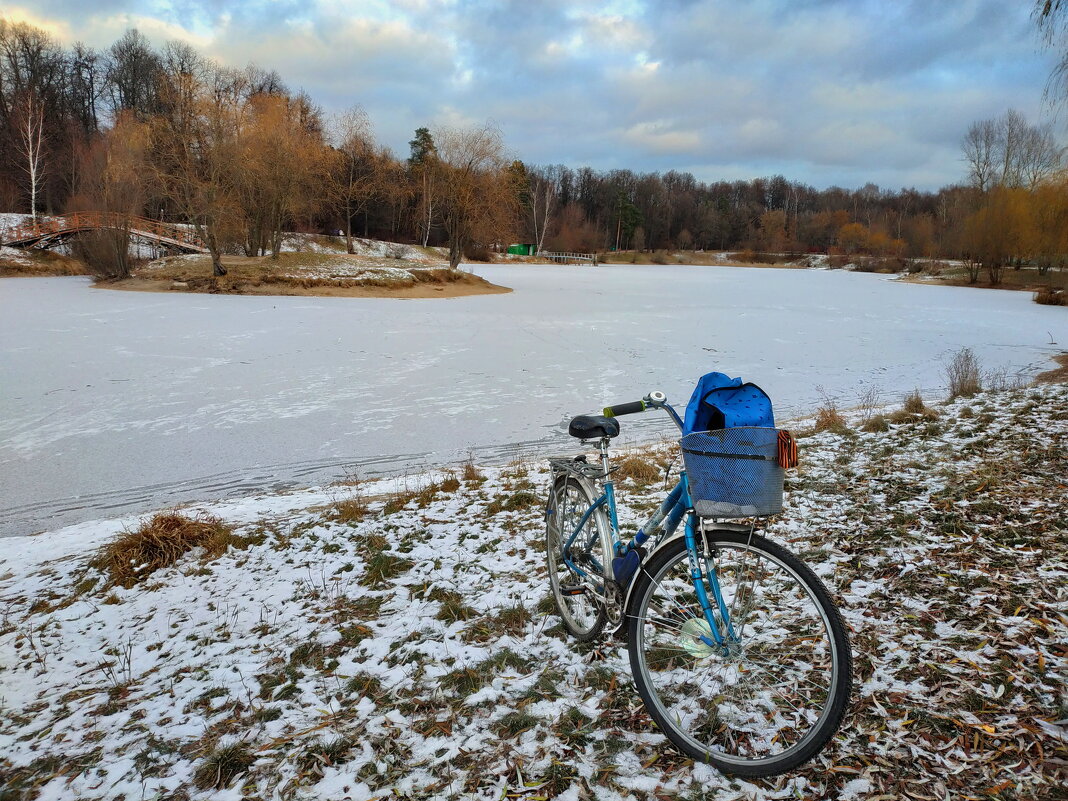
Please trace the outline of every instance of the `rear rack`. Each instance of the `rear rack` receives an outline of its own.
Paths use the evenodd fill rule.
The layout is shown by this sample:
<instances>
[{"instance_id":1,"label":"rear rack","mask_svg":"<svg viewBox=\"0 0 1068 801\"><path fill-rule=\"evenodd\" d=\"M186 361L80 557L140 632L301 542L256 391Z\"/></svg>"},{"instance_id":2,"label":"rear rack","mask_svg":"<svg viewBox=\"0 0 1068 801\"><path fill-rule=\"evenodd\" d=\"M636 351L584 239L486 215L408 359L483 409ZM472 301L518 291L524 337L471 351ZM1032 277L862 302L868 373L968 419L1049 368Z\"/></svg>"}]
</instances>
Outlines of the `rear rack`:
<instances>
[{"instance_id":1,"label":"rear rack","mask_svg":"<svg viewBox=\"0 0 1068 801\"><path fill-rule=\"evenodd\" d=\"M604 478L605 474L600 465L587 463L584 457L552 457L548 460L554 478L563 475L568 474L589 479L594 479L598 480Z\"/></svg>"}]
</instances>

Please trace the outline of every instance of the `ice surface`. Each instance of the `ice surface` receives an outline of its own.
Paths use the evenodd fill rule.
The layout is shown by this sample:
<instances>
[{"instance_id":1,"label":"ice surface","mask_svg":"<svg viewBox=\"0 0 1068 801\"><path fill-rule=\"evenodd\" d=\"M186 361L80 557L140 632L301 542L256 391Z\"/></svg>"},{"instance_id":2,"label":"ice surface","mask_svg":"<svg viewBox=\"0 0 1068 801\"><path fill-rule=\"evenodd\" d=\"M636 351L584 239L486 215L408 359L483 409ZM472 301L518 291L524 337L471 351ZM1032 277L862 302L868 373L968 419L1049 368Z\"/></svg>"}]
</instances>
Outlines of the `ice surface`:
<instances>
[{"instance_id":1,"label":"ice surface","mask_svg":"<svg viewBox=\"0 0 1068 801\"><path fill-rule=\"evenodd\" d=\"M91 290L85 278L0 279L0 534L22 534L94 518L115 517L186 500L204 500L331 481L354 469L364 475L411 470L473 454L480 460L571 448L565 429L570 417L662 389L683 405L698 375L715 369L759 383L773 398L779 420L818 403L817 385L846 405L872 384L891 401L918 386L939 397L943 359L963 345L973 347L985 367L1032 373L1050 367L1048 357L1068 342L1068 319L1061 308L1034 305L1029 294L901 284L870 274L715 267L495 265L475 268L490 280L516 289L512 294L437 300L417 300L157 294ZM672 434L665 416L643 415L623 419L624 439Z\"/></svg>"}]
</instances>

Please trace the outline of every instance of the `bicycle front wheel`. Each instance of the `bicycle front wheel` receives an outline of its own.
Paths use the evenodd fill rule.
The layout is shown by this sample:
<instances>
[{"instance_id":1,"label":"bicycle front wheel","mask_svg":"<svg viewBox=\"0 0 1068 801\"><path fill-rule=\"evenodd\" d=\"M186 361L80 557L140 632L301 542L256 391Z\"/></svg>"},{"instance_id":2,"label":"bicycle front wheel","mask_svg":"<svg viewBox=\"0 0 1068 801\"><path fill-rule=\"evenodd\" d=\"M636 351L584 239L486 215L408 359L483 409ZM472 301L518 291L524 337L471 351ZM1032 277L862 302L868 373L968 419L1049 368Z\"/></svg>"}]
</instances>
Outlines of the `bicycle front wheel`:
<instances>
[{"instance_id":1,"label":"bicycle front wheel","mask_svg":"<svg viewBox=\"0 0 1068 801\"><path fill-rule=\"evenodd\" d=\"M589 641L600 635L607 621L605 572L611 568L612 546L602 510L587 513L594 501L585 486L576 478L568 476L554 481L546 511L546 545L550 587L565 629L581 641Z\"/></svg>"},{"instance_id":2,"label":"bicycle front wheel","mask_svg":"<svg viewBox=\"0 0 1068 801\"><path fill-rule=\"evenodd\" d=\"M733 632L732 638L718 611L714 619L727 647L717 645L697 599L685 542L680 538L661 549L642 570L630 609L628 649L635 683L649 713L672 742L690 757L713 764L723 772L753 777L774 775L790 771L816 754L837 730L849 699L852 682L850 645L841 617L822 582L790 552L759 536L723 531L706 532L707 548L698 547L706 573L714 571ZM706 575L708 598L715 597Z\"/></svg>"}]
</instances>

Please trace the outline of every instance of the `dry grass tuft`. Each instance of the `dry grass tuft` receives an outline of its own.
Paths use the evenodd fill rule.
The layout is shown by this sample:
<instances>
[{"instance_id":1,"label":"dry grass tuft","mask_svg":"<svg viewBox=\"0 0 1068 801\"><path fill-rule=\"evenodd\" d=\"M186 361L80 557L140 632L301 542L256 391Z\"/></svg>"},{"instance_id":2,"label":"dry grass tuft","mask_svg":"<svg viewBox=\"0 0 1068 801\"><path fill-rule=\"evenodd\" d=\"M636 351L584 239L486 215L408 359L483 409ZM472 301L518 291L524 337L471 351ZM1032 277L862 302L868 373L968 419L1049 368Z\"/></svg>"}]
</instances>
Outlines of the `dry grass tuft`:
<instances>
[{"instance_id":1,"label":"dry grass tuft","mask_svg":"<svg viewBox=\"0 0 1068 801\"><path fill-rule=\"evenodd\" d=\"M921 394L918 388L911 393L905 396L903 404L903 411L912 414L921 414L925 412L927 408L924 402Z\"/></svg>"},{"instance_id":2,"label":"dry grass tuft","mask_svg":"<svg viewBox=\"0 0 1068 801\"><path fill-rule=\"evenodd\" d=\"M173 565L194 548L203 548L205 558L217 558L231 546L240 547L246 545L248 541L233 534L232 529L217 518L205 515L189 518L175 512L156 514L134 531L127 533L98 552L89 564L109 574L111 583L130 588L155 571Z\"/></svg>"},{"instance_id":3,"label":"dry grass tuft","mask_svg":"<svg viewBox=\"0 0 1068 801\"><path fill-rule=\"evenodd\" d=\"M642 484L650 484L657 481L662 475L661 470L654 464L638 456L633 455L624 459L618 466L615 475L621 479L631 479Z\"/></svg>"},{"instance_id":4,"label":"dry grass tuft","mask_svg":"<svg viewBox=\"0 0 1068 801\"><path fill-rule=\"evenodd\" d=\"M904 397L902 409L895 412L890 416L889 421L895 424L899 424L918 421L918 420L929 421L937 420L939 416L938 412L926 405L919 390L919 388Z\"/></svg>"},{"instance_id":5,"label":"dry grass tuft","mask_svg":"<svg viewBox=\"0 0 1068 801\"><path fill-rule=\"evenodd\" d=\"M388 515L396 513L404 509L410 502L419 498L426 491L417 489L402 489L388 495L382 510L383 514Z\"/></svg>"},{"instance_id":6,"label":"dry grass tuft","mask_svg":"<svg viewBox=\"0 0 1068 801\"><path fill-rule=\"evenodd\" d=\"M463 464L461 471L461 477L465 482L479 484L483 483L487 477L475 466L473 462L469 460Z\"/></svg>"},{"instance_id":7,"label":"dry grass tuft","mask_svg":"<svg viewBox=\"0 0 1068 801\"><path fill-rule=\"evenodd\" d=\"M818 408L814 424L814 432L831 431L837 433L841 433L848 430L848 425L834 403L826 400L823 405Z\"/></svg>"},{"instance_id":8,"label":"dry grass tuft","mask_svg":"<svg viewBox=\"0 0 1068 801\"><path fill-rule=\"evenodd\" d=\"M867 433L879 433L889 431L889 422L884 414L879 413L871 416L862 423L861 430Z\"/></svg>"},{"instance_id":9,"label":"dry grass tuft","mask_svg":"<svg viewBox=\"0 0 1068 801\"><path fill-rule=\"evenodd\" d=\"M200 789L222 789L228 786L235 778L249 769L256 759L244 743L238 743L218 749L207 756L197 769L194 775L194 783Z\"/></svg>"},{"instance_id":10,"label":"dry grass tuft","mask_svg":"<svg viewBox=\"0 0 1068 801\"><path fill-rule=\"evenodd\" d=\"M977 358L970 348L965 347L956 352L946 365L945 372L948 382L950 400L960 397L971 397L982 391L982 383L980 366Z\"/></svg>"},{"instance_id":11,"label":"dry grass tuft","mask_svg":"<svg viewBox=\"0 0 1068 801\"><path fill-rule=\"evenodd\" d=\"M336 501L333 505L333 519L339 522L346 523L357 523L363 520L368 511L368 504L361 498L355 497Z\"/></svg>"},{"instance_id":12,"label":"dry grass tuft","mask_svg":"<svg viewBox=\"0 0 1068 801\"><path fill-rule=\"evenodd\" d=\"M487 505L486 510L487 515L495 515L505 511L522 511L540 505L542 500L536 493L524 489L507 496L501 495Z\"/></svg>"}]
</instances>

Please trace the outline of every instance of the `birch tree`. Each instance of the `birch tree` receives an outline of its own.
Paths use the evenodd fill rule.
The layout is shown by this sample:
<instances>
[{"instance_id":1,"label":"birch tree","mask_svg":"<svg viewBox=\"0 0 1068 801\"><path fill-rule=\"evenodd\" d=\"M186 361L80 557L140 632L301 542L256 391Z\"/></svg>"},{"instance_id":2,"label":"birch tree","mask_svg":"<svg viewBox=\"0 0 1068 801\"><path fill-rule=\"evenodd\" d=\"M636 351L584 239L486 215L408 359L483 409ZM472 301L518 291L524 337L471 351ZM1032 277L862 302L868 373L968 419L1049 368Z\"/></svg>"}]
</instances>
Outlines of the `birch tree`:
<instances>
[{"instance_id":1,"label":"birch tree","mask_svg":"<svg viewBox=\"0 0 1068 801\"><path fill-rule=\"evenodd\" d=\"M35 223L37 219L38 190L43 180L45 168L44 151L45 140L44 136L45 118L43 105L33 92L28 91L16 102L16 128L17 132L16 147L20 155L27 180L30 197L30 213Z\"/></svg>"},{"instance_id":2,"label":"birch tree","mask_svg":"<svg viewBox=\"0 0 1068 801\"><path fill-rule=\"evenodd\" d=\"M548 167L530 174L530 193L531 211L535 237L536 250L540 252L543 248L546 235L553 214L556 208L559 185L560 165Z\"/></svg>"}]
</instances>

